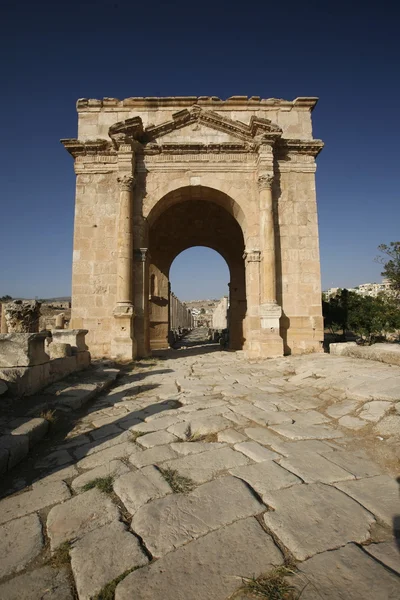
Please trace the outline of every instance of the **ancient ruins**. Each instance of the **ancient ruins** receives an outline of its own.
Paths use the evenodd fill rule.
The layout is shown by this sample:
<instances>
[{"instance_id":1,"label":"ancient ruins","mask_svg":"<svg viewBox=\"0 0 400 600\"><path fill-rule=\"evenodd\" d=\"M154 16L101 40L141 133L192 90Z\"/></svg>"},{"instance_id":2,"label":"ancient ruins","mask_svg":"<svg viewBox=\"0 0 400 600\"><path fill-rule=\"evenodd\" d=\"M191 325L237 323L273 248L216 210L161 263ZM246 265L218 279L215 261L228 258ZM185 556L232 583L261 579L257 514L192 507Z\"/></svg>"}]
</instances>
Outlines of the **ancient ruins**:
<instances>
[{"instance_id":1,"label":"ancient ruins","mask_svg":"<svg viewBox=\"0 0 400 600\"><path fill-rule=\"evenodd\" d=\"M170 328L169 293L169 269L174 258L185 249L197 245L213 248L224 257L230 269L230 348L244 350L247 357L270 357L320 351L323 334L315 177L315 159L323 146L322 141L313 139L311 117L318 98L300 97L292 101L235 96L223 101L216 97L188 97L105 99L82 99L78 101L78 138L61 140L75 162L76 194L71 327L89 329L88 342L93 356L126 359L148 355L152 349L166 347Z\"/></svg>"}]
</instances>

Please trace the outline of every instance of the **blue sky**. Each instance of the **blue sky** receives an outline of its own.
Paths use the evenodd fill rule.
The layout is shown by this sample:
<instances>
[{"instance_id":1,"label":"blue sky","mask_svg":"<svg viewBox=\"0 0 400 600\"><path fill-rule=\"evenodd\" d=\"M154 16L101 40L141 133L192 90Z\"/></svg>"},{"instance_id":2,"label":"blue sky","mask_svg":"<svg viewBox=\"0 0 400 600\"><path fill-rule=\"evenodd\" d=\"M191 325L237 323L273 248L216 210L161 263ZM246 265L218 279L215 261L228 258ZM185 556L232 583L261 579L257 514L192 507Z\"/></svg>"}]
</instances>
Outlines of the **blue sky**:
<instances>
[{"instance_id":1,"label":"blue sky","mask_svg":"<svg viewBox=\"0 0 400 600\"><path fill-rule=\"evenodd\" d=\"M394 2L268 2L203 4L186 2L146 3L120 1L12 2L5 0L0 13L2 143L0 169L0 294L30 297L60 296L70 294L74 190L73 161L60 144L59 138L77 136L76 99L80 97L110 97L190 95L215 95L224 98L234 95L291 98L298 96L317 96L321 99L313 114L315 136L324 140L326 146L318 159L317 185L323 286L350 286L380 278L380 266L374 262L378 244L400 239L400 213L398 169L400 121L398 107L400 93L398 28L399 10ZM192 249L177 259L172 271L177 286L204 263L204 251ZM207 271L214 274L203 286L204 296L213 297L226 292L218 287L225 275L220 262L208 259ZM196 288L188 280L184 297L193 298Z\"/></svg>"}]
</instances>

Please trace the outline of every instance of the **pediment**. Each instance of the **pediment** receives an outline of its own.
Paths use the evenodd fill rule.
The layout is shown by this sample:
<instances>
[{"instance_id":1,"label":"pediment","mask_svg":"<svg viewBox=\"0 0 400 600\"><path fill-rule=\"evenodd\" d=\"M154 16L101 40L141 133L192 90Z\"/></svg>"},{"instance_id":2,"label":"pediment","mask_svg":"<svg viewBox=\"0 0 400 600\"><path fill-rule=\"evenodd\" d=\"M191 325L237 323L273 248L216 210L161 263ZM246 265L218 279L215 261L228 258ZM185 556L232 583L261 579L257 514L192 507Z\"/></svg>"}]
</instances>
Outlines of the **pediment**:
<instances>
[{"instance_id":1,"label":"pediment","mask_svg":"<svg viewBox=\"0 0 400 600\"><path fill-rule=\"evenodd\" d=\"M213 111L203 109L196 104L190 109L185 109L172 115L172 119L159 125L150 126L143 130L140 117L138 117L114 124L110 129L109 133L113 140L124 135L132 138L142 143L154 142L162 138L162 142L173 143L229 143L267 141L274 143L282 134L282 130L276 125L267 119L260 118L253 116L248 124L230 118Z\"/></svg>"}]
</instances>

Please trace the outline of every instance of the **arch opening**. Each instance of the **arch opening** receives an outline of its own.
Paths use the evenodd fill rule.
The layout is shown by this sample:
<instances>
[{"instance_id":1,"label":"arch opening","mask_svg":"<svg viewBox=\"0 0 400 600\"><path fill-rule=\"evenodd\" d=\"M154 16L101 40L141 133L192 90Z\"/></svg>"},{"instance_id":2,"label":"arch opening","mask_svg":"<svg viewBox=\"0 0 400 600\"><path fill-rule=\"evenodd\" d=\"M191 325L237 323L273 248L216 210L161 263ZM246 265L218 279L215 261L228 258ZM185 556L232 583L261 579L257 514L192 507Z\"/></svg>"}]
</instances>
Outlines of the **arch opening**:
<instances>
[{"instance_id":1,"label":"arch opening","mask_svg":"<svg viewBox=\"0 0 400 600\"><path fill-rule=\"evenodd\" d=\"M246 299L245 270L243 257L244 251L244 237L241 225L232 213L232 202L223 206L227 199L221 203L221 193L217 191L214 198L209 189L202 196L184 195L187 188L183 188L180 193L161 200L163 210L158 207L149 220L148 243L150 257L149 274L149 337L150 349L154 350L167 347L169 334L171 329L170 298L171 289L170 276L172 263L181 253L190 248L203 247L216 251L225 260L229 274L228 310L229 329L229 338L228 347L235 350L242 349L244 340L243 329L243 322L246 312ZM151 294L156 288L159 295Z\"/></svg>"}]
</instances>

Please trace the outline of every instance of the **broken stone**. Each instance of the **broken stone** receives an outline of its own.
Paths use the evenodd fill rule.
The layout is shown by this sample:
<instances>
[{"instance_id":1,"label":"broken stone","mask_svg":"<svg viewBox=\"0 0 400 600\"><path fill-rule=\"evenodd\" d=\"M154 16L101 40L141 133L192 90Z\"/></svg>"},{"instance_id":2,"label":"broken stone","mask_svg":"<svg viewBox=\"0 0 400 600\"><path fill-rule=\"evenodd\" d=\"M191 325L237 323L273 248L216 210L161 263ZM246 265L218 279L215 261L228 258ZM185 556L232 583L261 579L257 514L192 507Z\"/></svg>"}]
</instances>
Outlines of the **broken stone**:
<instances>
[{"instance_id":1,"label":"broken stone","mask_svg":"<svg viewBox=\"0 0 400 600\"><path fill-rule=\"evenodd\" d=\"M256 499L244 482L229 475L201 486L187 495L173 494L145 505L140 508L133 517L131 525L134 531L143 538L152 555L159 557L182 545L211 531L240 519L257 514L265 510L264 505Z\"/></svg>"},{"instance_id":2,"label":"broken stone","mask_svg":"<svg viewBox=\"0 0 400 600\"><path fill-rule=\"evenodd\" d=\"M362 410L358 414L359 417L365 420L372 422L378 422L392 406L391 402L384 401L380 401L376 400L364 404Z\"/></svg>"},{"instance_id":3,"label":"broken stone","mask_svg":"<svg viewBox=\"0 0 400 600\"><path fill-rule=\"evenodd\" d=\"M265 448L256 442L252 441L237 443L234 447L235 450L240 452L247 456L251 459L257 462L261 462L267 460L271 460L279 457L279 455Z\"/></svg>"},{"instance_id":4,"label":"broken stone","mask_svg":"<svg viewBox=\"0 0 400 600\"><path fill-rule=\"evenodd\" d=\"M0 585L0 598L7 600L73 600L72 590L70 585L68 569L64 568L57 570L50 567L44 567L15 577L7 582Z\"/></svg>"},{"instance_id":5,"label":"broken stone","mask_svg":"<svg viewBox=\"0 0 400 600\"><path fill-rule=\"evenodd\" d=\"M370 459L363 451L353 451L351 452L330 449L332 450L326 453L322 453L329 461L334 463L353 474L356 479L375 476L382 473L381 469L374 463Z\"/></svg>"},{"instance_id":6,"label":"broken stone","mask_svg":"<svg viewBox=\"0 0 400 600\"><path fill-rule=\"evenodd\" d=\"M168 554L156 562L129 575L117 586L115 600L184 600L190 599L200 600L222 600L229 597L242 583L242 578L257 577L282 563L282 556L269 535L265 533L257 521L252 518L247 518L211 533L184 546Z\"/></svg>"},{"instance_id":7,"label":"broken stone","mask_svg":"<svg viewBox=\"0 0 400 600\"><path fill-rule=\"evenodd\" d=\"M330 406L326 411L328 415L336 419L346 415L351 412L354 411L359 404L359 401L345 400L346 401L339 402Z\"/></svg>"},{"instance_id":8,"label":"broken stone","mask_svg":"<svg viewBox=\"0 0 400 600\"><path fill-rule=\"evenodd\" d=\"M43 547L43 541L41 525L39 518L36 513L9 522L0 526L0 578L22 571L30 561L34 559L41 551Z\"/></svg>"},{"instance_id":9,"label":"broken stone","mask_svg":"<svg viewBox=\"0 0 400 600\"><path fill-rule=\"evenodd\" d=\"M303 560L318 553L334 549L349 542L363 543L369 538L369 527L374 521L373 516L345 494L339 493L335 488L319 483L307 485L297 485L291 488L275 491L270 494L270 501L275 511L264 514L264 520L267 525L298 560ZM357 482L346 482L336 486L345 486Z\"/></svg>"},{"instance_id":10,"label":"broken stone","mask_svg":"<svg viewBox=\"0 0 400 600\"><path fill-rule=\"evenodd\" d=\"M88 483L96 479L111 476L115 478L129 472L129 467L119 460L114 460L99 466L78 476L72 481L71 486L74 491L79 491Z\"/></svg>"},{"instance_id":11,"label":"broken stone","mask_svg":"<svg viewBox=\"0 0 400 600\"><path fill-rule=\"evenodd\" d=\"M148 563L148 559L143 552L136 537L126 530L126 526L117 520L89 533L74 543L71 552L71 566L80 600L91 600L108 583L126 571L136 567L140 567Z\"/></svg>"},{"instance_id":12,"label":"broken stone","mask_svg":"<svg viewBox=\"0 0 400 600\"><path fill-rule=\"evenodd\" d=\"M264 502L269 503L269 495L271 491L292 486L293 485L302 483L300 479L277 464L272 461L265 461L260 463L241 467L229 470L232 475L244 480L260 495Z\"/></svg>"},{"instance_id":13,"label":"broken stone","mask_svg":"<svg viewBox=\"0 0 400 600\"><path fill-rule=\"evenodd\" d=\"M0 501L0 524L19 517L24 516L30 513L38 511L46 507L63 501L69 499L71 495L67 486L64 482L60 481L47 483L37 482L31 491L27 491L15 496L8 497Z\"/></svg>"},{"instance_id":14,"label":"broken stone","mask_svg":"<svg viewBox=\"0 0 400 600\"><path fill-rule=\"evenodd\" d=\"M177 470L179 474L188 477L197 483L203 483L216 477L218 473L229 469L249 463L249 459L241 453L235 451L228 447L220 449L204 452L165 462L162 466Z\"/></svg>"},{"instance_id":15,"label":"broken stone","mask_svg":"<svg viewBox=\"0 0 400 600\"><path fill-rule=\"evenodd\" d=\"M128 473L116 479L113 486L115 492L121 499L129 513L133 515L142 506L151 500L161 498L172 491L170 487L155 466L149 466L132 473Z\"/></svg>"},{"instance_id":16,"label":"broken stone","mask_svg":"<svg viewBox=\"0 0 400 600\"><path fill-rule=\"evenodd\" d=\"M302 600L346 600L396 600L400 594L400 579L377 562L372 559L354 544L350 544L333 551L320 553L301 564L301 573L298 577L298 589L305 589L301 596ZM304 587L307 582L310 583Z\"/></svg>"},{"instance_id":17,"label":"broken stone","mask_svg":"<svg viewBox=\"0 0 400 600\"><path fill-rule=\"evenodd\" d=\"M110 522L119 518L119 513L117 508L106 494L102 493L96 489L92 489L52 508L48 514L47 523L47 528L51 549L54 550L60 546L63 542L82 537L87 533Z\"/></svg>"},{"instance_id":18,"label":"broken stone","mask_svg":"<svg viewBox=\"0 0 400 600\"><path fill-rule=\"evenodd\" d=\"M383 564L390 569L400 575L400 569L399 550L396 541L392 540L393 541L374 544L363 546L363 550L369 554L373 557L379 562Z\"/></svg>"},{"instance_id":19,"label":"broken stone","mask_svg":"<svg viewBox=\"0 0 400 600\"><path fill-rule=\"evenodd\" d=\"M267 426L275 424L288 423L292 423L294 419L283 412L274 412L272 411L268 412L250 404L242 402L240 405L232 406L232 410L250 420L262 425Z\"/></svg>"},{"instance_id":20,"label":"broken stone","mask_svg":"<svg viewBox=\"0 0 400 600\"><path fill-rule=\"evenodd\" d=\"M394 517L399 514L399 486L395 479L387 475L378 475L378 476L352 481L338 483L334 486L341 490L354 499L387 525L392 526Z\"/></svg>"},{"instance_id":21,"label":"broken stone","mask_svg":"<svg viewBox=\"0 0 400 600\"><path fill-rule=\"evenodd\" d=\"M343 480L355 479L352 474L330 461L326 458L313 452L305 452L290 455L288 458L284 458L279 461L279 464L286 469L299 477L306 483L313 483L317 482L330 483Z\"/></svg>"},{"instance_id":22,"label":"broken stone","mask_svg":"<svg viewBox=\"0 0 400 600\"><path fill-rule=\"evenodd\" d=\"M4 312L8 333L33 333L39 331L40 310L41 304L35 300L29 301L16 300L3 305L2 309Z\"/></svg>"}]
</instances>

